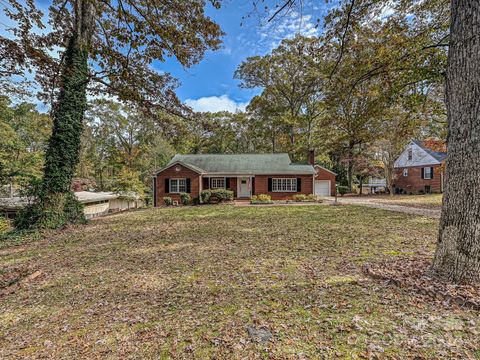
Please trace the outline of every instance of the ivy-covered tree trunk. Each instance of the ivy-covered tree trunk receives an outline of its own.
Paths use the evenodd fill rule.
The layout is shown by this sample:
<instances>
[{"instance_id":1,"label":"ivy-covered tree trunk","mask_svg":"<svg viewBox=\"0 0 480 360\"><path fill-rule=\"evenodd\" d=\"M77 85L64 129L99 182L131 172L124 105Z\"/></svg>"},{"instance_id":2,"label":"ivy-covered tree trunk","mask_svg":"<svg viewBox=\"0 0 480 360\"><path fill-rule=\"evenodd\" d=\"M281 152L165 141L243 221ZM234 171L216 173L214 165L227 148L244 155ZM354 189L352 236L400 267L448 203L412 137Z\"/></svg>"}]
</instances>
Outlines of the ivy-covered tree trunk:
<instances>
[{"instance_id":1,"label":"ivy-covered tree trunk","mask_svg":"<svg viewBox=\"0 0 480 360\"><path fill-rule=\"evenodd\" d=\"M83 129L83 119L86 108L86 88L88 81L88 51L81 46L76 33L70 39L65 55L62 78L62 85L57 103L53 113L53 128L46 155L44 171L43 189L41 196L42 209L44 213L40 221L45 223L41 227L57 227L69 222L82 219L81 214L65 214L65 210L81 210L81 207L73 206L76 200L71 191L71 185L80 154L80 141Z\"/></svg>"},{"instance_id":2,"label":"ivy-covered tree trunk","mask_svg":"<svg viewBox=\"0 0 480 360\"><path fill-rule=\"evenodd\" d=\"M447 74L447 101L449 128L448 143L448 156L446 164L446 180L439 236L432 271L445 279L457 282L480 282L480 110L480 2L467 0L451 0L451 27Z\"/></svg>"},{"instance_id":3,"label":"ivy-covered tree trunk","mask_svg":"<svg viewBox=\"0 0 480 360\"><path fill-rule=\"evenodd\" d=\"M52 113L53 119L53 128L46 153L44 171L43 183L39 193L38 201L32 207L26 211L26 216L20 218L17 223L19 227L56 228L72 223L84 222L83 207L78 201L71 190L71 185L80 157L81 136L83 131L83 120L87 105L86 92L89 79L88 62L89 47L91 42L94 22L95 9L94 0L78 0L73 2L74 18L73 30L66 49L62 69L59 95Z\"/></svg>"}]
</instances>

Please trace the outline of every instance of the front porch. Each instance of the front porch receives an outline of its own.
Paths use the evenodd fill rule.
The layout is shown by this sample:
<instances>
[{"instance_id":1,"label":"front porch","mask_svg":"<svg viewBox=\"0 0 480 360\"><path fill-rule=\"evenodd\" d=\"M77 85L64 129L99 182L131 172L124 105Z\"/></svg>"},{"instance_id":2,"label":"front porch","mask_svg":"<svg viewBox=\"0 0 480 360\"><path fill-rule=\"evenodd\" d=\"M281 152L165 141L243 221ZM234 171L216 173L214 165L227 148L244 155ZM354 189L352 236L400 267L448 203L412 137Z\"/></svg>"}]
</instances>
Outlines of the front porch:
<instances>
[{"instance_id":1,"label":"front porch","mask_svg":"<svg viewBox=\"0 0 480 360\"><path fill-rule=\"evenodd\" d=\"M234 192L234 198L241 200L248 200L255 192L254 188L255 184L255 177L251 175L226 175L222 176L216 175L202 175L202 186L201 190L216 189L226 189Z\"/></svg>"}]
</instances>

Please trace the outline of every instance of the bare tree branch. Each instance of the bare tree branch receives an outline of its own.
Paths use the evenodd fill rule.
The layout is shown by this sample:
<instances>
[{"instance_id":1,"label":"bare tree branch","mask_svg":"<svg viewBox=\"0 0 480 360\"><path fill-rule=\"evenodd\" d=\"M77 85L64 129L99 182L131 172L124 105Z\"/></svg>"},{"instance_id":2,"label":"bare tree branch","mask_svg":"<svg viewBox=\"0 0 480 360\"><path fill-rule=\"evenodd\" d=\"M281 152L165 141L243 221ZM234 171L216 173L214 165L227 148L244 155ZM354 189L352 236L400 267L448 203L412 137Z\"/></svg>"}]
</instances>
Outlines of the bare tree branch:
<instances>
[{"instance_id":1,"label":"bare tree branch","mask_svg":"<svg viewBox=\"0 0 480 360\"><path fill-rule=\"evenodd\" d=\"M355 1L356 0L352 0L350 5L344 30L341 40L341 47L339 56L331 73L329 77L331 80L336 71L343 57L343 54L345 46L345 40L346 36L349 26L352 12L354 7Z\"/></svg>"},{"instance_id":2,"label":"bare tree branch","mask_svg":"<svg viewBox=\"0 0 480 360\"><path fill-rule=\"evenodd\" d=\"M295 0L288 0L276 11L275 12L268 20L268 22L272 21L274 18L288 6L289 6L293 5L294 1Z\"/></svg>"}]
</instances>

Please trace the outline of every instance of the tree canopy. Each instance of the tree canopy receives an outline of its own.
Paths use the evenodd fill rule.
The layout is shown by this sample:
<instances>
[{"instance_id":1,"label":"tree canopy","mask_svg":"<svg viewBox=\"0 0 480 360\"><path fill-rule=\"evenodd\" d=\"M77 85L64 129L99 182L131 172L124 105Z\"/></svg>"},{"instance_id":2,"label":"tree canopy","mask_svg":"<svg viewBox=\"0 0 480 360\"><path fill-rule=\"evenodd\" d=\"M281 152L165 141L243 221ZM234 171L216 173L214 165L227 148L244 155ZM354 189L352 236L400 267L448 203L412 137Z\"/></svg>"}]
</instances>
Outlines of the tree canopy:
<instances>
[{"instance_id":1,"label":"tree canopy","mask_svg":"<svg viewBox=\"0 0 480 360\"><path fill-rule=\"evenodd\" d=\"M206 50L219 48L220 38L223 34L219 26L204 14L205 5L204 1L186 0L167 1L163 0L148 1L118 0L87 1L71 0L52 0L46 16L35 1L6 0L2 5L7 16L19 25L11 30L11 36L0 36L0 56L2 63L2 77L10 75L22 75L30 71L35 72L35 81L40 85L39 94L42 100L49 102L54 101L60 85L61 67L65 59L64 54L71 34L79 25L75 22L83 2L92 5L91 19L85 19L89 34L88 55L89 72L88 92L93 95L111 95L121 100L134 101L148 109L160 108L181 113L180 104L174 91L178 83L170 74L155 69L158 63L164 62L167 57L175 57L182 65L187 67L200 61ZM208 2L217 9L220 5L220 1L212 0Z\"/></svg>"}]
</instances>

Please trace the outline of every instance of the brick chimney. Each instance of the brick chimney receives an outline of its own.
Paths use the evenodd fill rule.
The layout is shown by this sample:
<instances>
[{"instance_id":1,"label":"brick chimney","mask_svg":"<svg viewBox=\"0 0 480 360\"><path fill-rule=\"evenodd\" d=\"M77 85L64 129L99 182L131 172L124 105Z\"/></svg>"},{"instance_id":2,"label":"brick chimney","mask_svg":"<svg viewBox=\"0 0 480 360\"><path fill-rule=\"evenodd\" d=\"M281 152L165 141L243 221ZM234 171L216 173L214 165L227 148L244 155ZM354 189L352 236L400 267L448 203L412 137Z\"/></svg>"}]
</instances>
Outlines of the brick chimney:
<instances>
[{"instance_id":1,"label":"brick chimney","mask_svg":"<svg viewBox=\"0 0 480 360\"><path fill-rule=\"evenodd\" d=\"M310 149L308 152L308 163L312 165L313 167L315 164L315 151L314 149Z\"/></svg>"}]
</instances>

